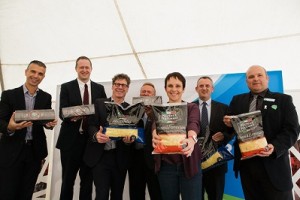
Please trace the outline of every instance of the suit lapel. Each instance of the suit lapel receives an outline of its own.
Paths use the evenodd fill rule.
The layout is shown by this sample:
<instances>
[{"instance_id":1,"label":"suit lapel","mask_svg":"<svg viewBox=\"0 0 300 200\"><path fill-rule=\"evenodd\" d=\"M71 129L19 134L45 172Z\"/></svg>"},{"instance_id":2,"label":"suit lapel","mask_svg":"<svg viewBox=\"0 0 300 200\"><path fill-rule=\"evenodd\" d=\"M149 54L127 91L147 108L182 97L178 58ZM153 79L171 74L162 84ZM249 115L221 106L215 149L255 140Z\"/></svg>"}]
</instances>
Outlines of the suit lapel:
<instances>
[{"instance_id":1,"label":"suit lapel","mask_svg":"<svg viewBox=\"0 0 300 200\"><path fill-rule=\"evenodd\" d=\"M263 100L263 101L261 110L263 119L265 115L266 115L272 104L276 103L276 99L274 95L269 91L268 91L265 96ZM267 101L264 99L274 99L274 102Z\"/></svg>"},{"instance_id":2,"label":"suit lapel","mask_svg":"<svg viewBox=\"0 0 300 200\"><path fill-rule=\"evenodd\" d=\"M244 96L244 99L242 99L242 103L243 102L241 106L242 112L240 113L248 113L249 111L249 105L250 91L248 94Z\"/></svg>"},{"instance_id":3,"label":"suit lapel","mask_svg":"<svg viewBox=\"0 0 300 200\"><path fill-rule=\"evenodd\" d=\"M16 105L16 110L24 110L26 109L25 100L23 86L19 87L16 93L16 98L18 102L18 105Z\"/></svg>"},{"instance_id":4,"label":"suit lapel","mask_svg":"<svg viewBox=\"0 0 300 200\"><path fill-rule=\"evenodd\" d=\"M43 102L42 99L42 92L40 89L37 93L35 100L34 110L35 109L40 109L41 107L41 103Z\"/></svg>"},{"instance_id":5,"label":"suit lapel","mask_svg":"<svg viewBox=\"0 0 300 200\"><path fill-rule=\"evenodd\" d=\"M91 103L93 104L95 97L96 90L95 92L94 89L95 91L94 86L94 82L91 81L91 85L90 83L91 87L90 89L91 95Z\"/></svg>"},{"instance_id":6,"label":"suit lapel","mask_svg":"<svg viewBox=\"0 0 300 200\"><path fill-rule=\"evenodd\" d=\"M212 130L212 127L215 127L213 123L213 120L211 119L216 119L216 115L219 113L217 113L218 107L217 109L217 105L212 99L211 104L211 110L209 124L210 130Z\"/></svg>"},{"instance_id":7,"label":"suit lapel","mask_svg":"<svg viewBox=\"0 0 300 200\"><path fill-rule=\"evenodd\" d=\"M75 79L73 85L72 83L72 88L73 94L72 98L77 99L78 99L78 101L79 105L80 105L84 104L82 102L82 97L81 97L79 85L77 79Z\"/></svg>"}]
</instances>

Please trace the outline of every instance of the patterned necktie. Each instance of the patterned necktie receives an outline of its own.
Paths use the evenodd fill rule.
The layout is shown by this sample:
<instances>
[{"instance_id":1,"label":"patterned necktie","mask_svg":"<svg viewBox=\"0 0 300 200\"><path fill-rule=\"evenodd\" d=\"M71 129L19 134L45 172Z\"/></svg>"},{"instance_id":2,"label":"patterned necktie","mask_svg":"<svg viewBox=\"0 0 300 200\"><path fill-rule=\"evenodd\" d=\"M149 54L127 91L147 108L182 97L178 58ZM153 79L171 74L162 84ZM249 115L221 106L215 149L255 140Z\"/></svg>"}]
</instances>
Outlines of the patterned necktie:
<instances>
[{"instance_id":1,"label":"patterned necktie","mask_svg":"<svg viewBox=\"0 0 300 200\"><path fill-rule=\"evenodd\" d=\"M257 99L258 95L254 95L252 100L249 106L249 112L251 112L256 111L257 103Z\"/></svg>"},{"instance_id":2,"label":"patterned necktie","mask_svg":"<svg viewBox=\"0 0 300 200\"><path fill-rule=\"evenodd\" d=\"M85 87L83 97L83 104L85 105L89 104L89 100L88 85L86 84L83 86ZM87 118L83 118L82 127L83 130L86 131L87 131L88 127L88 122Z\"/></svg>"},{"instance_id":3,"label":"patterned necktie","mask_svg":"<svg viewBox=\"0 0 300 200\"><path fill-rule=\"evenodd\" d=\"M208 113L206 105L207 107L207 103L205 102L202 103L201 119L201 134L203 137L206 133L207 128L208 124Z\"/></svg>"}]
</instances>

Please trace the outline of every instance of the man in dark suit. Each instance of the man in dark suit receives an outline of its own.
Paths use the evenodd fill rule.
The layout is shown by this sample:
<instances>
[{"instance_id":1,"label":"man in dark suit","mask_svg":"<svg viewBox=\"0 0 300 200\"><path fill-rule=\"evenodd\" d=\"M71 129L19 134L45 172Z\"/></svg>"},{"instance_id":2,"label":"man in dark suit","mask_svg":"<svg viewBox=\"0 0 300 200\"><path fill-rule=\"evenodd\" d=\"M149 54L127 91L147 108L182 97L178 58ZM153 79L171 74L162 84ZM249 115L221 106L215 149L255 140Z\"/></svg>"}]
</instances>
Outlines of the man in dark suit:
<instances>
[{"instance_id":1,"label":"man in dark suit","mask_svg":"<svg viewBox=\"0 0 300 200\"><path fill-rule=\"evenodd\" d=\"M81 117L63 118L62 113L62 108L86 104L93 104L97 98L106 98L106 94L103 86L90 80L90 76L92 69L92 64L89 58L82 56L76 60L75 69L77 73L77 79L68 82L61 85L60 100L60 117L62 121L60 132L56 146L60 151L61 155L62 173L62 182L60 198L62 200L73 200L73 191L74 183L79 170L80 182L80 186L79 199L84 200L92 200L92 193L93 181L91 169L83 162L83 154L85 150L87 141L89 136L87 128L84 124L84 120L88 119ZM84 102L85 90L88 97L87 102Z\"/></svg>"},{"instance_id":2,"label":"man in dark suit","mask_svg":"<svg viewBox=\"0 0 300 200\"><path fill-rule=\"evenodd\" d=\"M132 139L131 141L129 137L123 138L123 140L111 140L108 136L103 133L103 129L109 125L107 121L107 113L105 105L105 101L112 101L119 105L121 105L125 108L129 106L124 100L129 88L130 78L125 74L116 74L112 80L112 94L111 98L105 99L97 99L95 103L95 115L90 118L89 125L89 132L91 139L87 146L84 156L84 160L88 166L92 168L94 182L96 189L96 200L109 200L109 191L111 191L111 200L122 200L124 185L125 183L126 173L131 162L130 156Z\"/></svg>"},{"instance_id":3,"label":"man in dark suit","mask_svg":"<svg viewBox=\"0 0 300 200\"><path fill-rule=\"evenodd\" d=\"M199 105L200 113L200 122L201 120L203 104L205 101L208 115L208 124L210 132L209 139L208 141L212 140L217 146L226 145L230 138L230 135L228 135L228 130L227 126L223 123L223 117L228 114L229 110L228 106L222 103L215 101L211 99L211 95L214 90L213 81L209 76L203 76L198 79L195 89L198 94L199 100L193 102ZM225 183L225 174L227 171L227 162L221 165L208 170L203 173L202 184L202 199L204 199L204 193L206 192L209 200L222 200L224 191ZM203 135L206 133L202 133L206 130L206 127L201 127L202 132L199 134Z\"/></svg>"},{"instance_id":4,"label":"man in dark suit","mask_svg":"<svg viewBox=\"0 0 300 200\"><path fill-rule=\"evenodd\" d=\"M147 184L149 195L152 200L161 200L161 194L158 180L157 176L154 171L154 162L152 153L153 149L152 144L152 129L151 108L145 106L146 113L142 121L140 121L142 125L140 126L144 127L145 140L145 144L137 143L136 141L133 145L135 146L132 149L132 164L128 170L129 180L129 188L130 200L145 200L145 196L146 184ZM156 96L155 86L151 83L147 82L142 85L140 92L140 96Z\"/></svg>"},{"instance_id":5,"label":"man in dark suit","mask_svg":"<svg viewBox=\"0 0 300 200\"><path fill-rule=\"evenodd\" d=\"M16 122L14 112L17 110L28 110L51 109L51 95L38 88L38 86L45 76L46 70L46 65L39 61L35 60L30 63L25 71L26 79L25 84L20 87L10 90L3 91L0 104L0 120L2 136L0 138L0 199L5 199L18 200L22 199L27 200L31 200L37 178L41 168L43 159L48 155L46 138L44 128L52 129L56 125L57 121L55 120L45 124L37 122L26 121Z\"/></svg>"},{"instance_id":6,"label":"man in dark suit","mask_svg":"<svg viewBox=\"0 0 300 200\"><path fill-rule=\"evenodd\" d=\"M253 98L257 97L256 109L262 111L263 131L268 143L265 150L261 151L258 156L244 160L240 160L241 154L239 147L235 144L235 157L234 170L240 173L242 186L244 191L245 199L256 200L275 200L293 200L292 192L293 182L292 182L289 158L289 148L294 145L298 137L299 131L299 126L298 117L291 96L284 94L272 92L268 89L269 78L265 69L260 66L254 65L249 68L246 73L246 81L250 92L234 96L230 104L231 115L235 115L249 112L249 106ZM230 122L230 116L225 116L224 121L227 126L232 126Z\"/></svg>"}]
</instances>

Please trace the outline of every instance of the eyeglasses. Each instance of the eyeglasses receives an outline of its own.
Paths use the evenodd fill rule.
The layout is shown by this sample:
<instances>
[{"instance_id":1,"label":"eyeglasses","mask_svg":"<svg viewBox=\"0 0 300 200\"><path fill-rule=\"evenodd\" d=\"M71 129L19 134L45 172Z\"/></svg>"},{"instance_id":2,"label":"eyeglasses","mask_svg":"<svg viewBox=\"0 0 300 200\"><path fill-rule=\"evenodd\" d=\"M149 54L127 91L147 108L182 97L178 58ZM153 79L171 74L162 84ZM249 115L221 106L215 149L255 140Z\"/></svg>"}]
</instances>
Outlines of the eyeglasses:
<instances>
[{"instance_id":1,"label":"eyeglasses","mask_svg":"<svg viewBox=\"0 0 300 200\"><path fill-rule=\"evenodd\" d=\"M113 83L114 86L119 87L121 86L123 88L127 88L129 86L127 84L115 83Z\"/></svg>"}]
</instances>

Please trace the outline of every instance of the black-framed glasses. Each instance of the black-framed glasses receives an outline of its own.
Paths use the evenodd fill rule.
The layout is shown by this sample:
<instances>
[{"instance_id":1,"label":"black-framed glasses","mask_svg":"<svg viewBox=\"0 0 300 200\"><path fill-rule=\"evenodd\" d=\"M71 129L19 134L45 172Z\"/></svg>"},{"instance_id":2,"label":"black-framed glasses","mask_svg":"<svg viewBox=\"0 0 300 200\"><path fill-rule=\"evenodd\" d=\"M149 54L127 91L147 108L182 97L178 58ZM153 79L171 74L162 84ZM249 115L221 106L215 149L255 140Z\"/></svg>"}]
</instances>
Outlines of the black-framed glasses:
<instances>
[{"instance_id":1,"label":"black-framed glasses","mask_svg":"<svg viewBox=\"0 0 300 200\"><path fill-rule=\"evenodd\" d=\"M127 88L129 86L127 84L115 83L113 83L114 86L119 87L121 86L123 88Z\"/></svg>"}]
</instances>

